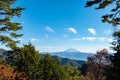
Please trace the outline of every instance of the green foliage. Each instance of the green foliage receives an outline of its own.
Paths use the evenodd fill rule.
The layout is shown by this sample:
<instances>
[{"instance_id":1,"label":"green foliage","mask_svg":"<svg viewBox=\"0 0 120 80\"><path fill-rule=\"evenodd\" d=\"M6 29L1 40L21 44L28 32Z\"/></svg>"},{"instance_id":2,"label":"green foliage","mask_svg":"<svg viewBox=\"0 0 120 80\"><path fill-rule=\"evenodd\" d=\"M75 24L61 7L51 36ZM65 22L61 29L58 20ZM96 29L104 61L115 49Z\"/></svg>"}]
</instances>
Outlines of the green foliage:
<instances>
[{"instance_id":1,"label":"green foliage","mask_svg":"<svg viewBox=\"0 0 120 80\"><path fill-rule=\"evenodd\" d=\"M28 78L26 79L33 80L67 80L66 77L67 79L67 75L64 69L60 64L57 58L54 59L49 56L51 55L46 54L48 55L45 55L41 56L38 51L35 50L34 46L33 46L30 44L26 45L25 45L21 48L15 49L14 51L10 51L9 55L9 59L8 57L7 62L8 62L12 65L15 66L15 70L22 73L22 72L26 74L23 74Z\"/></svg>"},{"instance_id":2,"label":"green foliage","mask_svg":"<svg viewBox=\"0 0 120 80\"><path fill-rule=\"evenodd\" d=\"M62 63L60 64L64 66L69 64L71 66L75 68L79 68L85 63L87 62L83 60L75 60L67 58L63 58L56 56L52 56L52 58L56 58L59 63Z\"/></svg>"},{"instance_id":3,"label":"green foliage","mask_svg":"<svg viewBox=\"0 0 120 80\"><path fill-rule=\"evenodd\" d=\"M0 57L0 64L5 64L6 62L2 59Z\"/></svg>"},{"instance_id":4,"label":"green foliage","mask_svg":"<svg viewBox=\"0 0 120 80\"><path fill-rule=\"evenodd\" d=\"M19 72L24 72L27 78L27 79L32 80L34 80L39 79L39 75L38 77L39 71L38 72L39 68L39 64L41 57L41 56L38 51L35 50L34 46L33 46L30 44L26 45L25 45L21 48L19 48L13 51L12 50L10 54L9 52L9 58L7 60L11 65L15 66L15 70Z\"/></svg>"},{"instance_id":5,"label":"green foliage","mask_svg":"<svg viewBox=\"0 0 120 80\"><path fill-rule=\"evenodd\" d=\"M106 70L107 74L107 80L119 80L120 79L119 74L120 76L120 52L119 54L120 50L119 52L115 53L114 56L110 56L110 59L112 63L110 67L109 65Z\"/></svg>"},{"instance_id":6,"label":"green foliage","mask_svg":"<svg viewBox=\"0 0 120 80\"><path fill-rule=\"evenodd\" d=\"M68 65L64 66L66 73L67 71L68 76L67 80L85 80L83 79L82 79L81 74L79 69L69 66L71 65Z\"/></svg>"},{"instance_id":7,"label":"green foliage","mask_svg":"<svg viewBox=\"0 0 120 80\"><path fill-rule=\"evenodd\" d=\"M120 0L90 0L92 1L87 1L86 6L87 7L93 6L93 5L97 4L97 7L94 9L103 9L109 6L113 7L112 8L111 11L112 12L105 15L102 16L102 22L107 22L113 25L114 26L120 25L120 16L119 18L120 10Z\"/></svg>"},{"instance_id":8,"label":"green foliage","mask_svg":"<svg viewBox=\"0 0 120 80\"><path fill-rule=\"evenodd\" d=\"M23 45L25 46L22 48L21 47L20 56L20 60L18 60L17 65L17 67L18 71L23 72L25 72L26 75L29 80L35 80L39 78L39 76L37 76L38 74L37 70L38 72L38 68L40 60L40 56L39 52L35 50L34 46L33 46L30 44L27 45Z\"/></svg>"},{"instance_id":9,"label":"green foliage","mask_svg":"<svg viewBox=\"0 0 120 80\"><path fill-rule=\"evenodd\" d=\"M16 47L16 43L20 42L17 40L15 40L16 38L22 36L22 34L18 34L15 32L19 30L23 28L20 26L20 23L14 22L11 21L11 19L15 16L20 17L22 9L23 11L24 9L20 7L12 7L16 0L0 0L0 35L1 33L0 38L1 43L6 44L4 45L8 46L12 48L15 48Z\"/></svg>"},{"instance_id":10,"label":"green foliage","mask_svg":"<svg viewBox=\"0 0 120 80\"><path fill-rule=\"evenodd\" d=\"M87 73L87 68L88 66L86 62L85 64L84 64L79 68L81 72L81 74L85 76Z\"/></svg>"},{"instance_id":11,"label":"green foliage","mask_svg":"<svg viewBox=\"0 0 120 80\"><path fill-rule=\"evenodd\" d=\"M41 59L41 64L40 64L42 68L43 71L42 72L41 79L39 80L66 80L66 76L67 76L65 71L63 67L59 64L58 59L57 60L50 57L50 55L46 54L48 55L43 56L42 61Z\"/></svg>"},{"instance_id":12,"label":"green foliage","mask_svg":"<svg viewBox=\"0 0 120 80\"><path fill-rule=\"evenodd\" d=\"M18 64L18 70L19 70L26 73L28 79L30 80L34 80L38 79L37 72L40 59L40 55L38 51L35 50L34 46L33 46L30 44L26 45L25 44L23 48L21 48L20 57L21 57L17 64Z\"/></svg>"}]
</instances>

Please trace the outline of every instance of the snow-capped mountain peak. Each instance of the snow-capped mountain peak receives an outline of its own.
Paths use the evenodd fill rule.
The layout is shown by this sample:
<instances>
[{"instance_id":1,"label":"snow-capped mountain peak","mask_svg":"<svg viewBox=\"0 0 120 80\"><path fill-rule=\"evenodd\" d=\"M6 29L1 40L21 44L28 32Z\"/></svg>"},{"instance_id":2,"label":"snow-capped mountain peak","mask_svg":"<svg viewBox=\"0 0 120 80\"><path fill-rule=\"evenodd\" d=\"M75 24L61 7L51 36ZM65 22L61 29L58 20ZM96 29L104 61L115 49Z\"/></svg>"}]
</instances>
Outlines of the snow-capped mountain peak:
<instances>
[{"instance_id":1,"label":"snow-capped mountain peak","mask_svg":"<svg viewBox=\"0 0 120 80\"><path fill-rule=\"evenodd\" d=\"M81 52L78 50L73 48L69 48L64 51L65 52Z\"/></svg>"}]
</instances>

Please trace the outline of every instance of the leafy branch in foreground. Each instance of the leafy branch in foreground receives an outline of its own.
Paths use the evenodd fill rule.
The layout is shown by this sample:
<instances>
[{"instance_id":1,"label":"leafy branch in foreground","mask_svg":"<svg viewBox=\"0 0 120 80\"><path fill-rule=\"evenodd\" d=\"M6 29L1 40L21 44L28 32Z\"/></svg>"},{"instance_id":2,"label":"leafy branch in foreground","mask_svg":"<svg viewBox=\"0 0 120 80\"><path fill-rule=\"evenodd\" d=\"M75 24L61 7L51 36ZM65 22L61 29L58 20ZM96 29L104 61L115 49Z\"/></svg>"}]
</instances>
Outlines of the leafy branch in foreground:
<instances>
[{"instance_id":1,"label":"leafy branch in foreground","mask_svg":"<svg viewBox=\"0 0 120 80\"><path fill-rule=\"evenodd\" d=\"M20 17L21 13L22 10L23 12L24 8L18 7L12 7L13 5L16 1L17 0L0 0L0 42L6 45L7 46L9 46L11 48L15 48L16 47L16 43L17 43L20 41L15 39L19 37L23 35L21 34L17 34L17 31L22 29L22 26L20 26L20 23L14 22L12 20L13 16L14 18L15 16Z\"/></svg>"},{"instance_id":2,"label":"leafy branch in foreground","mask_svg":"<svg viewBox=\"0 0 120 80\"><path fill-rule=\"evenodd\" d=\"M112 7L111 12L111 13L106 14L102 16L102 22L107 22L113 25L114 26L120 25L120 15L119 17L120 13L120 0L90 0L92 1L87 1L86 6L86 7L90 7L96 4L98 6L94 8L98 10L99 9L104 9L109 6L111 6Z\"/></svg>"}]
</instances>

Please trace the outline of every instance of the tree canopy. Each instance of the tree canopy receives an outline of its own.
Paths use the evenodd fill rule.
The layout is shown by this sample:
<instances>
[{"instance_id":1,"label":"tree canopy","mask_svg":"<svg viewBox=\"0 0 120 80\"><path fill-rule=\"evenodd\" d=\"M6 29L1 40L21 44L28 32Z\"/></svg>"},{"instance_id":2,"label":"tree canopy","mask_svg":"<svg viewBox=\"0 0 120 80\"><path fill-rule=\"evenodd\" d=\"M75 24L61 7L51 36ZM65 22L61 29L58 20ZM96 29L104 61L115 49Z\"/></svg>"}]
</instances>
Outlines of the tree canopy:
<instances>
[{"instance_id":1,"label":"tree canopy","mask_svg":"<svg viewBox=\"0 0 120 80\"><path fill-rule=\"evenodd\" d=\"M13 7L13 6L16 1L17 0L0 0L0 42L6 45L7 46L11 47L12 48L16 47L16 43L17 43L20 41L15 39L19 37L23 35L22 34L18 34L17 31L23 28L22 27L20 24L20 23L12 21L12 18L16 16L19 17L20 17L21 13L22 10L23 12L24 8L18 7Z\"/></svg>"}]
</instances>

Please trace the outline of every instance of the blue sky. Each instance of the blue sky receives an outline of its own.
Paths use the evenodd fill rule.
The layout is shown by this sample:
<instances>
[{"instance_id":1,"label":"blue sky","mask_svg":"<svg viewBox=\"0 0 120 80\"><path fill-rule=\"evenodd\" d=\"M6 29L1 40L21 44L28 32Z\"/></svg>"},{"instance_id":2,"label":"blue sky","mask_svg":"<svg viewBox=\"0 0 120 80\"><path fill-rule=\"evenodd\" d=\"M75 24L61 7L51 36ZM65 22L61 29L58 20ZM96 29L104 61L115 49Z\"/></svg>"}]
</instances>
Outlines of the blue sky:
<instances>
[{"instance_id":1,"label":"blue sky","mask_svg":"<svg viewBox=\"0 0 120 80\"><path fill-rule=\"evenodd\" d=\"M90 8L84 8L86 0L28 0L30 1L24 0L18 0L16 4L18 7L18 5L23 7L26 8L24 12L23 10L22 16L19 18L15 18L12 20L19 22L20 22L23 27L23 30L18 32L24 34L24 36L20 38L22 40L21 41L20 45L25 44L26 44L29 42L31 42L36 48L38 50L41 52L44 52L63 51L68 48L75 48L83 52L95 52L100 49L107 48L107 49L111 46L110 42L112 41L111 35L112 31L112 28L110 24L104 23L101 22L101 16L104 14L108 13L110 9L109 6L107 9L103 10L95 10L94 7Z\"/></svg>"}]
</instances>

